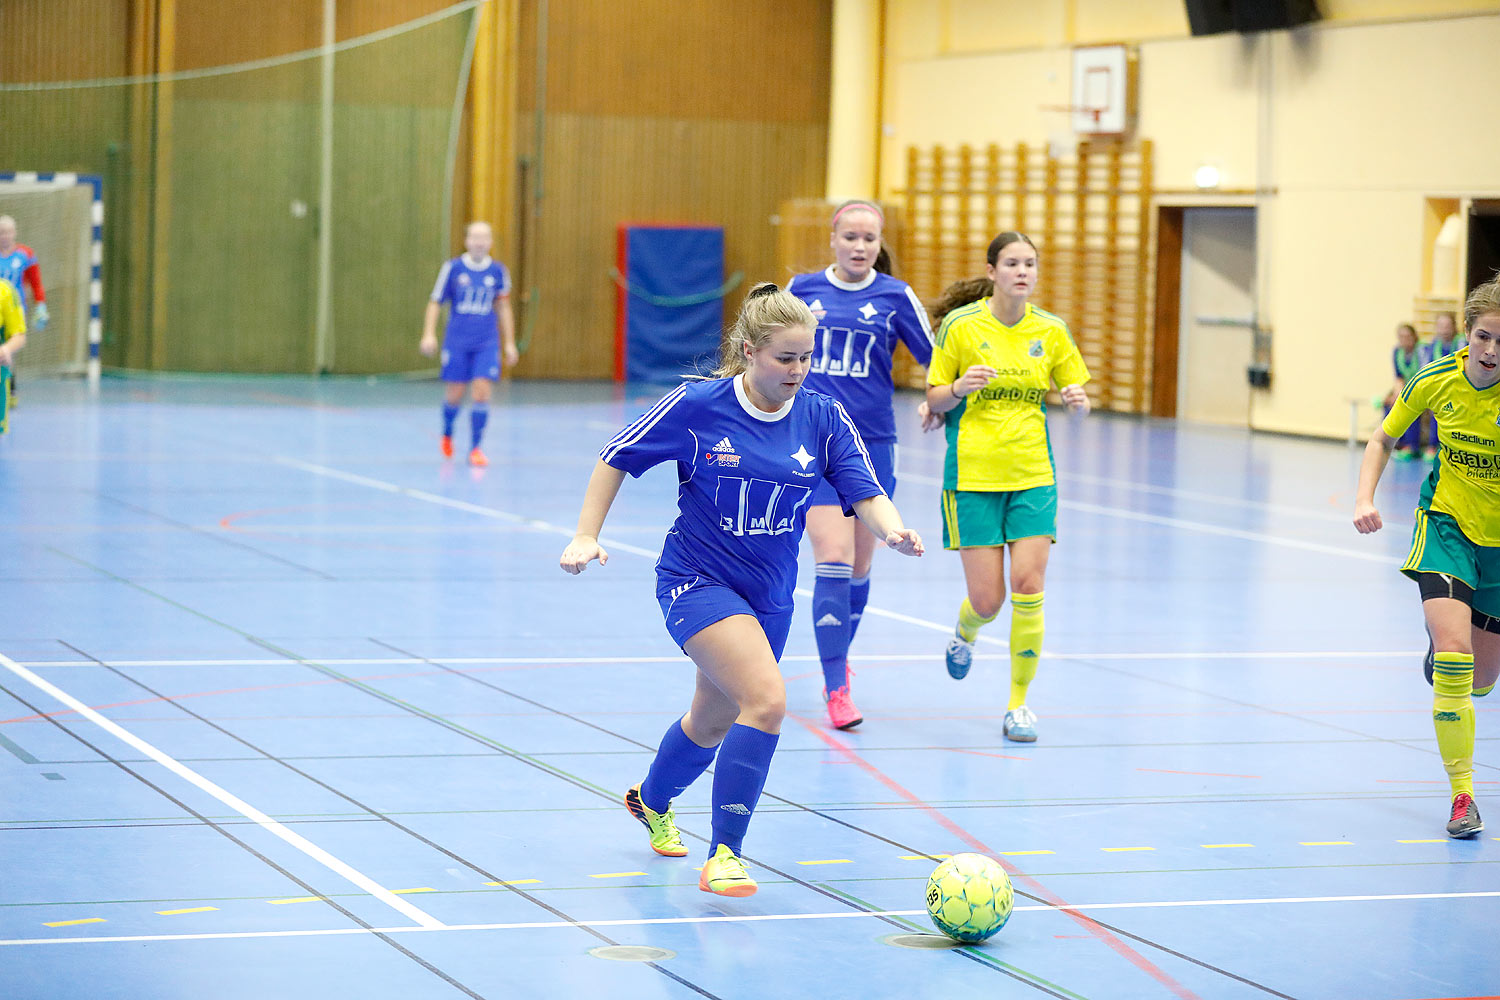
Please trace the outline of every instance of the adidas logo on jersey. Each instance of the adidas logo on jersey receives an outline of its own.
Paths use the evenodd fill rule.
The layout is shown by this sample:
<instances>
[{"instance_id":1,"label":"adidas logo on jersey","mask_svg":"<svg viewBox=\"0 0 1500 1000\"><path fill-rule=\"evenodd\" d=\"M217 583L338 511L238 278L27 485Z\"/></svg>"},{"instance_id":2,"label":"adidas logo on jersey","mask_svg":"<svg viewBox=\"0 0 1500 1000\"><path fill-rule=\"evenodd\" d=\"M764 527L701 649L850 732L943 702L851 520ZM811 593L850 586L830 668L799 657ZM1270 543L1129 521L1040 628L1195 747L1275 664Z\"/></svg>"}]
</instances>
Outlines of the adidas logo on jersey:
<instances>
[{"instance_id":1,"label":"adidas logo on jersey","mask_svg":"<svg viewBox=\"0 0 1500 1000\"><path fill-rule=\"evenodd\" d=\"M1452 412L1454 408L1452 403L1450 402L1445 403L1441 411L1446 413L1448 412Z\"/></svg>"},{"instance_id":2,"label":"adidas logo on jersey","mask_svg":"<svg viewBox=\"0 0 1500 1000\"><path fill-rule=\"evenodd\" d=\"M717 453L733 453L734 449L730 441L726 436L719 442L713 446L712 450Z\"/></svg>"},{"instance_id":3,"label":"adidas logo on jersey","mask_svg":"<svg viewBox=\"0 0 1500 1000\"><path fill-rule=\"evenodd\" d=\"M838 626L843 625L842 621L831 612L827 613L815 623L815 627Z\"/></svg>"},{"instance_id":4,"label":"adidas logo on jersey","mask_svg":"<svg viewBox=\"0 0 1500 1000\"><path fill-rule=\"evenodd\" d=\"M751 816L751 810L741 803L723 804L720 808L725 811L744 816Z\"/></svg>"}]
</instances>

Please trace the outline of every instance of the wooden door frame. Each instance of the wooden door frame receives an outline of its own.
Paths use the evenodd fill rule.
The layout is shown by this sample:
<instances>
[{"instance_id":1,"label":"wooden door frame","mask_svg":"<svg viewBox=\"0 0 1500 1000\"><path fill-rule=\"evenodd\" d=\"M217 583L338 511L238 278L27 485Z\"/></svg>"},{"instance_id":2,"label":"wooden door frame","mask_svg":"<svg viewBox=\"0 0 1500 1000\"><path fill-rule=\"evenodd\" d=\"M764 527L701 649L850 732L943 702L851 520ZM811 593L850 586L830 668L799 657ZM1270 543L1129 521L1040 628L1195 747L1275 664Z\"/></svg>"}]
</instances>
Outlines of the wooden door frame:
<instances>
[{"instance_id":1,"label":"wooden door frame","mask_svg":"<svg viewBox=\"0 0 1500 1000\"><path fill-rule=\"evenodd\" d=\"M1181 288L1181 271L1185 207L1180 205L1159 205L1157 209L1153 337L1150 415L1158 417L1176 418L1177 413Z\"/></svg>"}]
</instances>

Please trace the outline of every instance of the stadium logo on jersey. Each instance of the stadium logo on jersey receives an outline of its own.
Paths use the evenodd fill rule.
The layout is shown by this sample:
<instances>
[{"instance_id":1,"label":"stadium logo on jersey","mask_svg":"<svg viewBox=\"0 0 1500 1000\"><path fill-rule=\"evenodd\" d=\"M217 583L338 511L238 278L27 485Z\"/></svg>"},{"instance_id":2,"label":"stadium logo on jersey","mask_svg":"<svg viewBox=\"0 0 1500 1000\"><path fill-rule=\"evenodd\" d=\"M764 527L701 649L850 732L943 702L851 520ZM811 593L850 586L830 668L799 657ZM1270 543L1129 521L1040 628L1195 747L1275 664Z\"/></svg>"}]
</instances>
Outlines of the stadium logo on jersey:
<instances>
[{"instance_id":1,"label":"stadium logo on jersey","mask_svg":"<svg viewBox=\"0 0 1500 1000\"><path fill-rule=\"evenodd\" d=\"M464 273L457 274L457 282L460 286L467 287L470 283L470 279L468 275Z\"/></svg>"},{"instance_id":2,"label":"stadium logo on jersey","mask_svg":"<svg viewBox=\"0 0 1500 1000\"><path fill-rule=\"evenodd\" d=\"M861 317L861 321L868 323L873 321L878 311L870 302L867 302L858 310Z\"/></svg>"},{"instance_id":3,"label":"stadium logo on jersey","mask_svg":"<svg viewBox=\"0 0 1500 1000\"><path fill-rule=\"evenodd\" d=\"M805 446L799 445L799 449L790 456L800 463L802 470L806 470L809 464L814 460L814 456L806 452Z\"/></svg>"},{"instance_id":4,"label":"stadium logo on jersey","mask_svg":"<svg viewBox=\"0 0 1500 1000\"><path fill-rule=\"evenodd\" d=\"M1031 341L1028 347L1028 353L1031 357L1038 358L1043 356L1044 350L1042 340L1039 338Z\"/></svg>"},{"instance_id":5,"label":"stadium logo on jersey","mask_svg":"<svg viewBox=\"0 0 1500 1000\"><path fill-rule=\"evenodd\" d=\"M817 320L821 321L826 315L826 309L822 304L820 299L815 299L809 305L809 309Z\"/></svg>"},{"instance_id":6,"label":"stadium logo on jersey","mask_svg":"<svg viewBox=\"0 0 1500 1000\"><path fill-rule=\"evenodd\" d=\"M486 274L483 280L486 286L492 286L496 283L493 275Z\"/></svg>"}]
</instances>

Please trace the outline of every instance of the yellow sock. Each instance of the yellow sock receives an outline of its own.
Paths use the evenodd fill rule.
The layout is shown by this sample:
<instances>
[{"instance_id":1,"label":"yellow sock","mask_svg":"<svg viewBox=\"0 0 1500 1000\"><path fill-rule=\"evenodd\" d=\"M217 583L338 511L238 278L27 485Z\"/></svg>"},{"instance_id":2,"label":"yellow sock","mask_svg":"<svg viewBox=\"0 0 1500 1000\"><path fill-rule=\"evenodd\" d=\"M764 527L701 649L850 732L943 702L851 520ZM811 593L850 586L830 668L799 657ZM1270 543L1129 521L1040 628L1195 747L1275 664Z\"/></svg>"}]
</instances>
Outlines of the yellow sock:
<instances>
[{"instance_id":1,"label":"yellow sock","mask_svg":"<svg viewBox=\"0 0 1500 1000\"><path fill-rule=\"evenodd\" d=\"M1495 685L1493 682L1489 685L1484 687L1475 687L1472 693L1473 697L1483 697L1489 694L1494 689Z\"/></svg>"},{"instance_id":2,"label":"yellow sock","mask_svg":"<svg viewBox=\"0 0 1500 1000\"><path fill-rule=\"evenodd\" d=\"M1473 796L1472 760L1475 740L1475 719L1471 696L1474 668L1472 654L1439 652L1435 654L1433 717L1437 741L1444 768L1448 775L1453 797L1463 792Z\"/></svg>"},{"instance_id":3,"label":"yellow sock","mask_svg":"<svg viewBox=\"0 0 1500 1000\"><path fill-rule=\"evenodd\" d=\"M980 627L993 621L996 616L982 617L975 612L967 596L963 599L959 611L957 632L964 641L972 643L976 640Z\"/></svg>"},{"instance_id":4,"label":"yellow sock","mask_svg":"<svg viewBox=\"0 0 1500 1000\"><path fill-rule=\"evenodd\" d=\"M1011 593L1012 619L1010 638L1011 682L1008 709L1013 709L1025 704L1029 686L1037 671L1044 629L1043 592L1032 594Z\"/></svg>"}]
</instances>

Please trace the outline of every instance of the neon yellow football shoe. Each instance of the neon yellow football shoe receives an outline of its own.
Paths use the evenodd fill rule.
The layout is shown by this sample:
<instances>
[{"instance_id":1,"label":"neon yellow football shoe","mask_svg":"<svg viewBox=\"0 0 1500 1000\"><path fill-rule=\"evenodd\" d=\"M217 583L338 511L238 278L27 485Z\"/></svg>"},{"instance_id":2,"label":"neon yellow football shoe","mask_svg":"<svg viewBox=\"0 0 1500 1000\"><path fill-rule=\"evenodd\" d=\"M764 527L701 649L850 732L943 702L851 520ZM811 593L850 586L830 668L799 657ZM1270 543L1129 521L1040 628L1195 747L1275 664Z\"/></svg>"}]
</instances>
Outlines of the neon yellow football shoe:
<instances>
[{"instance_id":1,"label":"neon yellow football shoe","mask_svg":"<svg viewBox=\"0 0 1500 1000\"><path fill-rule=\"evenodd\" d=\"M640 784L627 790L624 801L626 807L649 831L651 848L660 855L672 857L682 857L687 855L688 851L675 824L674 814L670 808L664 813L658 813L645 806L640 797Z\"/></svg>"},{"instance_id":2,"label":"neon yellow football shoe","mask_svg":"<svg viewBox=\"0 0 1500 1000\"><path fill-rule=\"evenodd\" d=\"M747 897L756 893L758 885L748 874L745 864L727 845L719 844L714 855L703 867L699 883L700 890L720 895L734 897Z\"/></svg>"}]
</instances>

